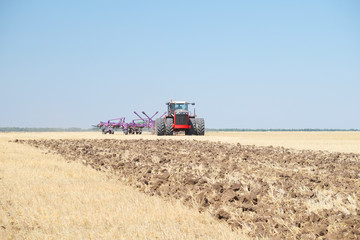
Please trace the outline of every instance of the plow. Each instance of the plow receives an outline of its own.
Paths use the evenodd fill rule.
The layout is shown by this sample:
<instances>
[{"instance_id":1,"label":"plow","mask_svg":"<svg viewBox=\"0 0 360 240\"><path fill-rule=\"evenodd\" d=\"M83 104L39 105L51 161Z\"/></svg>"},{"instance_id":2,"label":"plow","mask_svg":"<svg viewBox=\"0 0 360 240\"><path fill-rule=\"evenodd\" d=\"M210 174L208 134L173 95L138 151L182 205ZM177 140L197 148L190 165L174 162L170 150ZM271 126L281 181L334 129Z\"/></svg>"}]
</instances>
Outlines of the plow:
<instances>
[{"instance_id":1,"label":"plow","mask_svg":"<svg viewBox=\"0 0 360 240\"><path fill-rule=\"evenodd\" d=\"M111 119L105 122L101 121L96 125L93 125L93 127L97 127L101 130L103 134L114 134L116 130L117 131L122 131L125 135L132 134L142 134L144 128L154 132L155 128L155 122L154 118L158 113L159 112L155 112L151 117L143 111L142 110L142 114L145 116L140 116L135 110L134 113L138 118L133 120L129 122L126 122L125 117L123 117ZM165 114L165 113L160 117L161 119Z\"/></svg>"}]
</instances>

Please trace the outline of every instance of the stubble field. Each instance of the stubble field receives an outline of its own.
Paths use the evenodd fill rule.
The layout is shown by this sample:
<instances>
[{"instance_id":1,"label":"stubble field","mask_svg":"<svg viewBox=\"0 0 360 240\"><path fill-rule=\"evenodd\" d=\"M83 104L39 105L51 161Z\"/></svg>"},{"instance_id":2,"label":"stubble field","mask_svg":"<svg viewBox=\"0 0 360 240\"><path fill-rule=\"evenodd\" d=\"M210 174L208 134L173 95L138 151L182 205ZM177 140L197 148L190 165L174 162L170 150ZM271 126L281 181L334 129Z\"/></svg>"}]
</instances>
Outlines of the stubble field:
<instances>
[{"instance_id":1,"label":"stubble field","mask_svg":"<svg viewBox=\"0 0 360 240\"><path fill-rule=\"evenodd\" d=\"M210 133L203 137L176 136L172 137L158 137L150 135L136 136L126 136L120 135L104 136L99 133L17 134L2 134L3 153L9 155L9 148L15 148L24 159L16 164L29 164L25 153L37 154L43 158L41 162L55 164L66 163L63 167L75 164L82 169L94 171L106 183L111 179L133 194L137 193L138 205L134 206L131 201L127 201L128 208L141 209L152 204L140 201L149 198L160 202L157 216L152 210L142 211L147 220L149 228L140 227L136 223L139 219L128 223L125 228L129 229L137 225L138 229L128 232L133 238L155 237L165 239L209 239L242 239L246 236L251 238L308 239L320 238L335 239L358 239L360 232L359 203L360 133L348 133ZM11 160L0 157L0 185L7 191L8 197L0 197L2 214L0 220L2 234L31 233L46 233L50 228L39 212L45 213L52 203L44 202L43 206L37 206L35 211L28 211L28 204L60 193L43 191L41 195L35 193L26 203L18 204L9 194L15 196L15 192L27 187L23 183L15 188L7 179L16 173L16 168L9 170ZM122 210L117 210L112 200L106 201L96 200L103 207L94 212L86 210L95 204L88 193L94 191L94 186L90 185L77 190L66 201L77 203L84 211L73 210L76 214L87 213L77 225L73 231L80 236L87 232L85 227L86 223L94 229L90 237L106 238L103 222L109 222L115 237L126 238L119 230L119 225L125 227L126 218L122 223L116 220L116 214L121 215ZM10 222L23 217L25 222L35 219L40 228L18 226L14 228ZM65 220L53 221L49 237L58 234L60 229L71 222ZM98 194L111 195L113 199L124 191L115 186L108 187L114 192L105 194L99 185ZM72 173L73 183L85 181L80 170L80 174ZM71 218L75 218L69 206L65 212L59 211L57 218L61 219L66 212ZM14 216L14 204L19 212L28 212L29 216ZM95 219L97 213L102 219L97 227L88 219ZM27 166L27 172L39 168L40 166ZM114 206L110 214L105 206ZM164 225L159 230L154 221ZM58 171L54 171L48 178L58 175ZM63 191L61 184L55 183L56 187ZM179 217L168 218L167 213ZM37 175L41 176L43 172L38 170ZM23 176L17 176L20 183ZM110 217L103 216L105 211Z\"/></svg>"}]
</instances>

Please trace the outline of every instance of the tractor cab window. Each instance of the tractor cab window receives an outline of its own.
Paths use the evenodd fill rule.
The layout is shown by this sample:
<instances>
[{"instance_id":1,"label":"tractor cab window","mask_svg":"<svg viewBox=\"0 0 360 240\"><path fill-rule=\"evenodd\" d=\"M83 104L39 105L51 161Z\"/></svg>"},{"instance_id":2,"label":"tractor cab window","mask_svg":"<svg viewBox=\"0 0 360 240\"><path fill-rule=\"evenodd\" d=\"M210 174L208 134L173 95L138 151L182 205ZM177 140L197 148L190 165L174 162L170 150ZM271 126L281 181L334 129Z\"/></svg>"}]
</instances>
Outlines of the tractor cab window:
<instances>
[{"instance_id":1,"label":"tractor cab window","mask_svg":"<svg viewBox=\"0 0 360 240\"><path fill-rule=\"evenodd\" d=\"M173 105L175 105L175 110L181 109L184 110L188 110L188 104L181 103L177 103Z\"/></svg>"}]
</instances>

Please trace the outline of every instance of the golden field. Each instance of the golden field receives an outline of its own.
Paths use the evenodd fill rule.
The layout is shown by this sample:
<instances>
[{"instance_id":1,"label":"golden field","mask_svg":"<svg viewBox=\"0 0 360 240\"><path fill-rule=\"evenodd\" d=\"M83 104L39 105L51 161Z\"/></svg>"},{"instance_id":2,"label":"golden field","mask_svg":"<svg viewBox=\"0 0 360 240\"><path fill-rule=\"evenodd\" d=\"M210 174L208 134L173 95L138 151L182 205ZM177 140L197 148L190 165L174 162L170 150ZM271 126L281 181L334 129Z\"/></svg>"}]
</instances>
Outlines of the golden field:
<instances>
[{"instance_id":1,"label":"golden field","mask_svg":"<svg viewBox=\"0 0 360 240\"><path fill-rule=\"evenodd\" d=\"M181 200L154 196L140 192L126 182L121 181L109 171L97 171L90 165L86 166L80 161L73 161L47 150L13 142L15 139L30 140L63 139L76 140L101 139L132 140L144 139L149 140L163 139L182 140L203 140L213 142L224 142L233 144L265 146L281 146L294 149L324 150L331 152L360 153L360 132L246 132L234 133L210 132L203 136L186 136L158 137L150 134L126 136L117 132L113 135L104 135L99 132L87 133L0 133L0 239L164 239L246 239L252 227L234 228L222 221L218 221L207 211L198 212L196 208L185 207ZM333 189L316 192L322 198L321 202L316 199L306 201L309 211L339 207L343 213L355 214L359 211L358 192L348 195L339 194L337 198L331 198ZM284 196L284 193L270 187L272 197ZM342 203L342 197L348 199L349 204ZM339 223L332 228L342 228ZM275 181L276 176L272 175L271 181ZM311 169L303 169L304 174ZM360 186L358 180L354 186Z\"/></svg>"},{"instance_id":2,"label":"golden field","mask_svg":"<svg viewBox=\"0 0 360 240\"><path fill-rule=\"evenodd\" d=\"M82 133L74 132L59 132L53 133L46 132L42 133L1 133L1 139L12 139L16 138L27 139L80 139L118 139L122 140L129 139L147 139L152 140L160 138L163 139L190 140L200 140L231 143L239 143L244 145L271 146L282 146L288 148L298 149L321 150L335 152L360 153L360 132L207 132L205 136L187 136L183 135L171 136L163 136L159 137L146 132L142 135L129 135L125 136L122 132L117 132L113 135L104 135L99 132L86 132Z\"/></svg>"},{"instance_id":3,"label":"golden field","mask_svg":"<svg viewBox=\"0 0 360 240\"><path fill-rule=\"evenodd\" d=\"M66 162L62 156L50 154L45 154L40 150L24 145L19 145L8 141L17 138L31 139L44 138L68 138L101 137L100 133L80 133L9 133L11 134L0 134L0 239L239 239L245 237L238 232L232 231L226 224L217 222L208 214L200 214L182 205L177 201L165 201L157 197L148 196L135 190L112 177L76 162Z\"/></svg>"}]
</instances>

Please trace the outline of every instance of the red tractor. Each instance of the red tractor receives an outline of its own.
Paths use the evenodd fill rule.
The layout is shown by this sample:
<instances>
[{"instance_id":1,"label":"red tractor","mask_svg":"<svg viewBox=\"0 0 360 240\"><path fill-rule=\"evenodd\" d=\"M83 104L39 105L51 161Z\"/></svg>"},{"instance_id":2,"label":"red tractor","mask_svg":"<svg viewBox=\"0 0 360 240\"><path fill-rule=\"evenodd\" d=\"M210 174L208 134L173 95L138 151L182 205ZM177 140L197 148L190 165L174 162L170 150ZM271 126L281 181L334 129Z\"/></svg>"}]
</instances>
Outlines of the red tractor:
<instances>
[{"instance_id":1,"label":"red tractor","mask_svg":"<svg viewBox=\"0 0 360 240\"><path fill-rule=\"evenodd\" d=\"M194 116L189 112L188 108L188 104L195 105L195 103L190 103L182 101L171 101L165 104L168 106L167 116L166 114L163 118L156 119L156 124L155 129L157 136L166 135L173 135L174 132L179 131L185 131L186 135L205 135L205 122L203 118L197 118L194 109Z\"/></svg>"}]
</instances>

